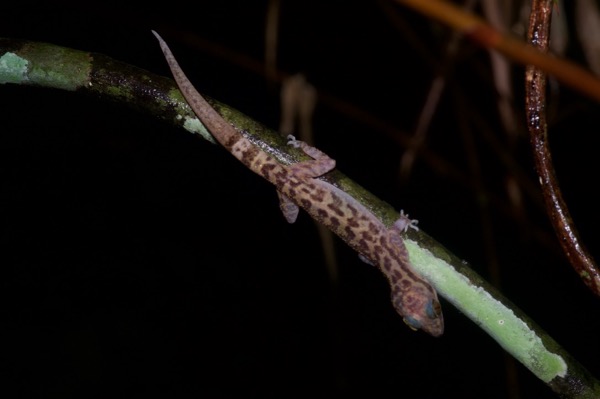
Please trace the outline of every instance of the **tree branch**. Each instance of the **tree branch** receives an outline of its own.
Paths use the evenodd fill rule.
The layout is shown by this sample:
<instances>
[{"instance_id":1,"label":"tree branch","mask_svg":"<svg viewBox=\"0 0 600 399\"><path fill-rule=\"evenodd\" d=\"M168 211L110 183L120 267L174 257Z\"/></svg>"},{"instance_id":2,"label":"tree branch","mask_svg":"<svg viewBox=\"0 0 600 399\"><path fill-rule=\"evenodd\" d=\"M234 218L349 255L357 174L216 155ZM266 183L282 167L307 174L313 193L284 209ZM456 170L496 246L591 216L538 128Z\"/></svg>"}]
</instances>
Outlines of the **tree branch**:
<instances>
[{"instance_id":1,"label":"tree branch","mask_svg":"<svg viewBox=\"0 0 600 399\"><path fill-rule=\"evenodd\" d=\"M411 231L407 234L406 245L416 270L430 280L440 294L479 326L539 378L564 397L575 398L600 397L600 383L526 315L469 268L466 264L425 233ZM153 115L208 139L205 130L182 98L173 81L111 59L103 55L86 53L47 44L0 39L0 82L74 90L96 96L100 99L115 101ZM281 136L228 107L211 100L224 118L233 124L258 145L286 165L304 158L298 151L287 145ZM398 213L388 204L380 200L337 171L329 176L330 181L360 201L387 225L391 225L398 217Z\"/></svg>"}]
</instances>

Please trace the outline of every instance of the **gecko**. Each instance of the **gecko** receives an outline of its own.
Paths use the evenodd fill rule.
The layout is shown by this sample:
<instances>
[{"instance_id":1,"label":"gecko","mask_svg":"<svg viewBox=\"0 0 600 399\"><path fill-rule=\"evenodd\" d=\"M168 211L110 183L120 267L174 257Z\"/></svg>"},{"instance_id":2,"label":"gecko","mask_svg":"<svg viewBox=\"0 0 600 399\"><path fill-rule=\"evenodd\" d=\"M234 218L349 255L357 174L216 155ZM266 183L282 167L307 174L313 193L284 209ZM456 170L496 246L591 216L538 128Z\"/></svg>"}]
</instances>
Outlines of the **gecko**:
<instances>
[{"instance_id":1,"label":"gecko","mask_svg":"<svg viewBox=\"0 0 600 399\"><path fill-rule=\"evenodd\" d=\"M313 159L288 165L282 164L239 132L216 111L193 86L184 73L164 40L156 32L152 31L158 40L166 61L183 96L201 122L222 146L251 170L266 179L276 187L284 217L290 224L295 221L301 207L316 220L330 229L358 253L361 259L378 267L388 280L391 290L392 304L405 323L413 330L421 330L435 337L442 335L444 328L443 316L437 294L433 287L413 269L401 234L411 227L416 229L415 222L402 212L398 220L390 227L386 227L372 212L346 192L319 178L335 168L335 161L318 149L288 136L288 144L300 149Z\"/></svg>"}]
</instances>

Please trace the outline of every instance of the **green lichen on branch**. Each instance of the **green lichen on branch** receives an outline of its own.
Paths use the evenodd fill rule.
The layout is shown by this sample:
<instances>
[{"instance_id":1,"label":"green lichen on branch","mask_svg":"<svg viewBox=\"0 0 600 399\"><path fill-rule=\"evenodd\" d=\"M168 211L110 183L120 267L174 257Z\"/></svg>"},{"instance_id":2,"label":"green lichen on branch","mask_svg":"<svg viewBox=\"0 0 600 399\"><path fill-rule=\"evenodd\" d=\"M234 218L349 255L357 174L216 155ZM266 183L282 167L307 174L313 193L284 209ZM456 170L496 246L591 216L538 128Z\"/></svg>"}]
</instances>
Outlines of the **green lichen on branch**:
<instances>
[{"instance_id":1,"label":"green lichen on branch","mask_svg":"<svg viewBox=\"0 0 600 399\"><path fill-rule=\"evenodd\" d=\"M91 67L91 61L89 53L84 52L44 43L37 43L21 42L20 46L12 51L0 52L0 68L2 68L2 75L0 83L9 83L28 84L54 88L71 91L75 90L87 82Z\"/></svg>"},{"instance_id":2,"label":"green lichen on branch","mask_svg":"<svg viewBox=\"0 0 600 399\"><path fill-rule=\"evenodd\" d=\"M0 58L0 84L10 83L19 84L23 82L23 80L27 79L27 71L28 61L16 54L11 52L5 52Z\"/></svg>"},{"instance_id":3,"label":"green lichen on branch","mask_svg":"<svg viewBox=\"0 0 600 399\"><path fill-rule=\"evenodd\" d=\"M554 352L545 346L539 331L532 327L525 316L515 313L514 305L510 306L492 294L488 287L481 280L475 281L455 269L453 265L442 258L434 256L428 249L420 246L417 242L410 240L405 240L414 268L429 279L434 285L440 294L484 330L508 352L533 372L538 378L547 383L557 377L564 378L568 371L568 365L560 354Z\"/></svg>"}]
</instances>

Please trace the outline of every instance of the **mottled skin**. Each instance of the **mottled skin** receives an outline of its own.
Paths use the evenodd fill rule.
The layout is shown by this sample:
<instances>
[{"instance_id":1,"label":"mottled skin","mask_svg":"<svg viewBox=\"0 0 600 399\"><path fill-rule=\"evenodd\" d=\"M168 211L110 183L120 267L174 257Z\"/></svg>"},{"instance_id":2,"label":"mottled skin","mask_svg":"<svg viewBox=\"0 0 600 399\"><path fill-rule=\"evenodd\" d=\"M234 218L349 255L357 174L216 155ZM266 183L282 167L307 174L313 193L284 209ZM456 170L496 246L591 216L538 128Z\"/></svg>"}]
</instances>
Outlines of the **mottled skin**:
<instances>
[{"instance_id":1,"label":"mottled skin","mask_svg":"<svg viewBox=\"0 0 600 399\"><path fill-rule=\"evenodd\" d=\"M298 206L302 207L315 219L329 228L360 254L363 259L379 267L390 283L393 305L408 326L414 330L421 329L434 336L440 336L443 332L443 319L437 295L431 285L416 273L410 264L407 251L400 234L408 228L416 226L403 214L393 226L388 228L359 202L341 190L328 183L316 178L335 168L335 161L320 151L302 142L291 139L290 144L300 148L315 160L285 166L245 138L220 116L195 89L186 77L164 41L157 33L153 32L157 38L175 79L187 102L210 132L224 147L249 168L275 185L280 198L281 208L288 222L294 222L298 214Z\"/></svg>"}]
</instances>

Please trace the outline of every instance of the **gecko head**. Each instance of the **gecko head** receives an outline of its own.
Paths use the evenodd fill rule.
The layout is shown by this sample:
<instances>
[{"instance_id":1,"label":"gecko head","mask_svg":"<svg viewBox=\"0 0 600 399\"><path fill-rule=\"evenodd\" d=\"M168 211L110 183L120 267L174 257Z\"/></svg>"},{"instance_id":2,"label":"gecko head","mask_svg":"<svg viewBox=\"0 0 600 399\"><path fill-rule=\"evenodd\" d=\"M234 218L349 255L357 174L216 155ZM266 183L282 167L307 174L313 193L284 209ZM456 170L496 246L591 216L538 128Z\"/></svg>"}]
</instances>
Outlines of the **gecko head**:
<instances>
[{"instance_id":1,"label":"gecko head","mask_svg":"<svg viewBox=\"0 0 600 399\"><path fill-rule=\"evenodd\" d=\"M399 314L403 316L403 320L408 327L415 331L422 330L435 337L442 336L444 329L443 317L440 304L434 291L432 295L416 295L410 292L406 293L403 301L394 301L394 305Z\"/></svg>"}]
</instances>

